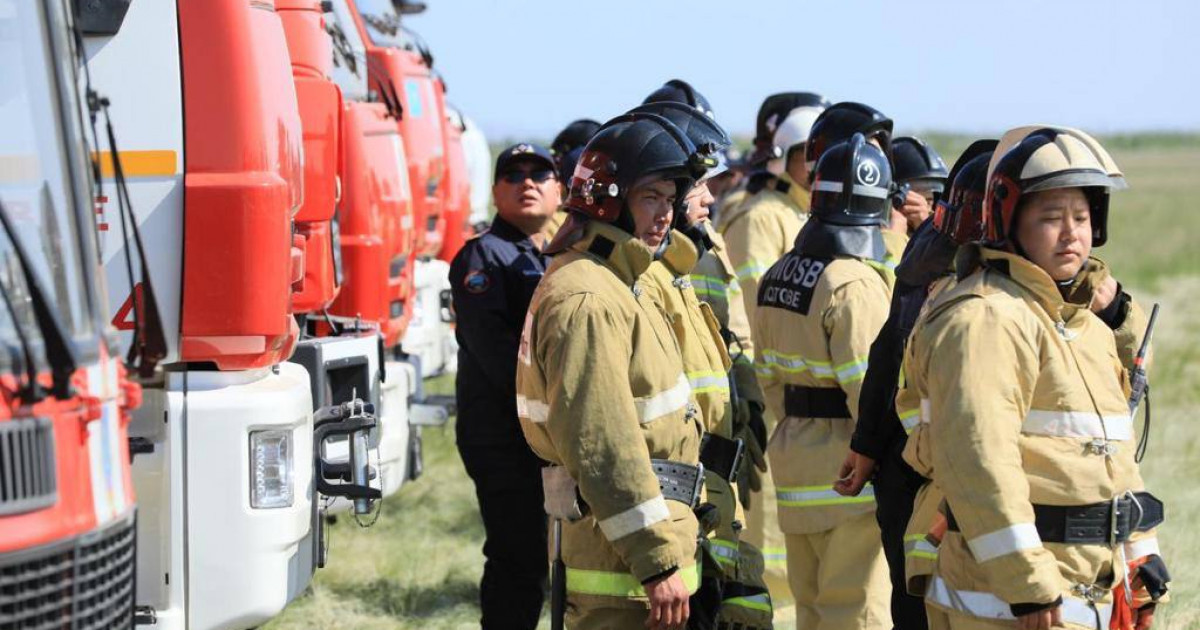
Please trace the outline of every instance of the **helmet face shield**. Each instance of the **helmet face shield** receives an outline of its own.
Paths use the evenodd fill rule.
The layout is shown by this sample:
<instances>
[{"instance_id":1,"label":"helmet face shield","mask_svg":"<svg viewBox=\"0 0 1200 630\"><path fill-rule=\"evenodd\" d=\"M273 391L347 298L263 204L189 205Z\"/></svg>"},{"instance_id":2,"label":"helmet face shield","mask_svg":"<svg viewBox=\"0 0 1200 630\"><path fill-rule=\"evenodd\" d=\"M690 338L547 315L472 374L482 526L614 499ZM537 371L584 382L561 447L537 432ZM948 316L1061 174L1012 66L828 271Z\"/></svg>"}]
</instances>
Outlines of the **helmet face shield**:
<instances>
[{"instance_id":1,"label":"helmet face shield","mask_svg":"<svg viewBox=\"0 0 1200 630\"><path fill-rule=\"evenodd\" d=\"M697 149L676 126L664 117L647 113L624 115L606 123L588 143L581 154L572 177L567 207L594 219L617 224L621 229L631 230L634 226L627 210L628 196L636 184L670 178L676 181L675 212L684 207L683 197L695 181L693 172Z\"/></svg>"}]
</instances>

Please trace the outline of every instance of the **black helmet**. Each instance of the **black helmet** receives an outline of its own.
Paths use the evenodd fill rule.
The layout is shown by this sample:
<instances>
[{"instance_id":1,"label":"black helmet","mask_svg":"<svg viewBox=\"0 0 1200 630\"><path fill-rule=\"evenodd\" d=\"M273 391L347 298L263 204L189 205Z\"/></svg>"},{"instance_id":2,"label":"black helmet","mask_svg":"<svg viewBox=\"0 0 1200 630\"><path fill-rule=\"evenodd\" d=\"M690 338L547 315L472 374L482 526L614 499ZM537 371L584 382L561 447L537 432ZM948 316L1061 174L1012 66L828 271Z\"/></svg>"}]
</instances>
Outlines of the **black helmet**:
<instances>
[{"instance_id":1,"label":"black helmet","mask_svg":"<svg viewBox=\"0 0 1200 630\"><path fill-rule=\"evenodd\" d=\"M1121 184L1111 176L1106 153L1098 144L1089 144L1068 130L1042 128L1029 134L1007 151L989 171L984 213L985 237L992 245L1010 243L1021 196L1029 193L1062 188L1082 188L1089 201L1093 231L1093 246L1103 246L1107 237L1107 220L1110 190Z\"/></svg>"},{"instance_id":2,"label":"black helmet","mask_svg":"<svg viewBox=\"0 0 1200 630\"><path fill-rule=\"evenodd\" d=\"M756 131L754 139L754 148L749 160L752 165L760 165L774 158L782 157L782 153L774 150L774 141L775 131L791 111L800 107L810 107L824 109L830 106L829 100L819 94L808 92L787 92L770 95L765 99L759 109L756 121Z\"/></svg>"},{"instance_id":3,"label":"black helmet","mask_svg":"<svg viewBox=\"0 0 1200 630\"><path fill-rule=\"evenodd\" d=\"M683 103L694 108L715 121L715 114L706 98L685 81L677 79L672 79L646 97L642 104L665 102L674 102Z\"/></svg>"},{"instance_id":4,"label":"black helmet","mask_svg":"<svg viewBox=\"0 0 1200 630\"><path fill-rule=\"evenodd\" d=\"M866 138L862 133L855 133L849 140L836 145L824 152L817 164L812 191L810 212L822 222L830 225L855 227L878 226L885 223L890 216L889 190L892 182L891 171L886 155L879 149L867 143Z\"/></svg>"},{"instance_id":5,"label":"black helmet","mask_svg":"<svg viewBox=\"0 0 1200 630\"><path fill-rule=\"evenodd\" d=\"M932 222L933 229L945 234L959 244L980 240L983 236L983 202L986 189L988 165L999 142L993 138L974 141L959 157L951 169L946 181L950 183L949 191L940 198L936 205Z\"/></svg>"},{"instance_id":6,"label":"black helmet","mask_svg":"<svg viewBox=\"0 0 1200 630\"><path fill-rule=\"evenodd\" d=\"M876 138L885 155L891 160L891 138L893 123L891 119L872 107L857 102L842 102L831 106L822 113L813 124L806 147L805 156L811 178L818 160L825 151L838 143L846 141L855 133L862 133L866 139Z\"/></svg>"},{"instance_id":7,"label":"black helmet","mask_svg":"<svg viewBox=\"0 0 1200 630\"><path fill-rule=\"evenodd\" d=\"M729 166L726 151L732 143L726 132L713 120L691 107L681 103L671 102L660 102L640 105L629 113L647 113L660 115L674 123L685 134L701 155L713 159L714 165L695 175L698 182L708 179L728 170ZM701 223L693 224L685 211L674 213L672 221L674 227L689 237L702 252L713 246L711 238Z\"/></svg>"},{"instance_id":8,"label":"black helmet","mask_svg":"<svg viewBox=\"0 0 1200 630\"><path fill-rule=\"evenodd\" d=\"M632 219L626 211L626 196L637 181L645 176L656 174L676 182L676 212L680 211L686 193L694 183L696 169L703 160L685 134L666 118L653 114L625 114L604 124L583 149L571 180L567 208L596 220L613 223L632 234L633 226Z\"/></svg>"},{"instance_id":9,"label":"black helmet","mask_svg":"<svg viewBox=\"0 0 1200 630\"><path fill-rule=\"evenodd\" d=\"M941 156L932 148L919 138L908 136L893 138L892 145L893 178L897 184L920 184L935 193L943 193L948 175L947 168Z\"/></svg>"},{"instance_id":10,"label":"black helmet","mask_svg":"<svg viewBox=\"0 0 1200 630\"><path fill-rule=\"evenodd\" d=\"M601 125L597 121L589 119L580 119L572 122L560 131L551 144L550 148L556 159L561 161L563 157L574 149L584 146L599 129Z\"/></svg>"},{"instance_id":11,"label":"black helmet","mask_svg":"<svg viewBox=\"0 0 1200 630\"><path fill-rule=\"evenodd\" d=\"M560 183L569 187L580 156L584 148L583 145L572 149L568 152L558 157L558 165L557 174Z\"/></svg>"},{"instance_id":12,"label":"black helmet","mask_svg":"<svg viewBox=\"0 0 1200 630\"><path fill-rule=\"evenodd\" d=\"M701 154L716 160L716 165L696 175L696 179L706 179L722 172L728 168L725 158L725 152L732 144L730 137L717 122L684 103L664 101L644 104L630 110L630 114L645 113L658 115L669 120L684 133Z\"/></svg>"}]
</instances>

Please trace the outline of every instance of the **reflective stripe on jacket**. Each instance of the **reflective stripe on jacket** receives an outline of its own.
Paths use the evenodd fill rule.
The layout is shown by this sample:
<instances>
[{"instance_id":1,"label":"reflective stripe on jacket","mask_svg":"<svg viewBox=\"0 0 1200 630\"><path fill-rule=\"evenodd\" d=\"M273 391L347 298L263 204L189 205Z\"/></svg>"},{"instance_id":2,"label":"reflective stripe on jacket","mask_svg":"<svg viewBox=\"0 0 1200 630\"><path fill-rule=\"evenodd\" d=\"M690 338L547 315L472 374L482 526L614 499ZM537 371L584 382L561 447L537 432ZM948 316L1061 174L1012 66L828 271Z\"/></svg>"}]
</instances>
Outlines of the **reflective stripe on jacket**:
<instances>
[{"instance_id":1,"label":"reflective stripe on jacket","mask_svg":"<svg viewBox=\"0 0 1200 630\"><path fill-rule=\"evenodd\" d=\"M591 511L585 518L563 526L563 554L566 565L575 572L573 601L599 597L595 605L645 605L631 600L642 596L627 587L631 579L636 585L673 567L688 572L695 564L697 522L688 505L664 500L650 462L651 457L697 464L702 429L678 347L668 321L638 282L652 260L652 252L640 241L609 224L589 222L576 242L554 257L530 304L517 359L518 410L525 437L539 457L565 467ZM597 593L596 583L620 586Z\"/></svg>"},{"instance_id":2,"label":"reflective stripe on jacket","mask_svg":"<svg viewBox=\"0 0 1200 630\"><path fill-rule=\"evenodd\" d=\"M804 534L828 530L848 519L874 509L873 487L868 486L859 497L842 497L831 488L848 447L858 409L858 397L870 346L884 323L889 307L889 290L881 275L856 258L817 259L795 250L784 256L762 279L753 334L757 343L756 368L770 410L780 419L767 452L777 488L780 527L787 534ZM844 394L851 418L790 418L785 411L784 392L788 385L825 389L835 396Z\"/></svg>"},{"instance_id":3,"label":"reflective stripe on jacket","mask_svg":"<svg viewBox=\"0 0 1200 630\"><path fill-rule=\"evenodd\" d=\"M1107 584L1112 570L1119 580L1125 566L1117 552L1136 552L1138 541L1154 539L1144 535L1116 550L1104 545L1043 542L1034 523L1033 504L1080 505L1111 501L1128 491L1143 490L1128 413L1128 380L1111 330L1089 310L1090 292L1080 301L1066 301L1047 273L1018 255L974 246L968 253L982 267L937 298L923 327L914 332L907 361L907 386L927 401L932 472L962 531L948 533L940 548L936 572L952 590L991 593L1008 603L1045 603L1069 594L1078 585Z\"/></svg>"}]
</instances>

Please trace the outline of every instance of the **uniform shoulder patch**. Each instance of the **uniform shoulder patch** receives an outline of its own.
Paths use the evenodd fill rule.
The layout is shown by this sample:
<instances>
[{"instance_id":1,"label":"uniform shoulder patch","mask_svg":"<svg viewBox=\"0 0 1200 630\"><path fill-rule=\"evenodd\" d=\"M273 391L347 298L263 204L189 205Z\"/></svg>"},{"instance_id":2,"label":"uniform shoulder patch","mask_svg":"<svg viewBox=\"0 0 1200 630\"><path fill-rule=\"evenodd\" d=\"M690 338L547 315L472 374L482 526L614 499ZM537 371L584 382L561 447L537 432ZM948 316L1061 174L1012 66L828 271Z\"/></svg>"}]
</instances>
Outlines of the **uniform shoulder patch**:
<instances>
[{"instance_id":1,"label":"uniform shoulder patch","mask_svg":"<svg viewBox=\"0 0 1200 630\"><path fill-rule=\"evenodd\" d=\"M490 289L492 285L491 279L486 272L479 270L472 270L466 274L463 280L463 286L468 293L475 294L480 294L484 293Z\"/></svg>"}]
</instances>

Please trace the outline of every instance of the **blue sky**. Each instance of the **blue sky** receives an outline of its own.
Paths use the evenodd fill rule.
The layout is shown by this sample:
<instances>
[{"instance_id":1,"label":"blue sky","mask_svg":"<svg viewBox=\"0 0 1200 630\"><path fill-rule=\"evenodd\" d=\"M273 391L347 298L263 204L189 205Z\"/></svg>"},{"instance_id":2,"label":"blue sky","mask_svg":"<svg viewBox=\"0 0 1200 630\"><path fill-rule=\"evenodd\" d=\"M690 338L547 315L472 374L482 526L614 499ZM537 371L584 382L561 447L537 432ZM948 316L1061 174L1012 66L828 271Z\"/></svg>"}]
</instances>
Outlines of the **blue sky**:
<instances>
[{"instance_id":1,"label":"blue sky","mask_svg":"<svg viewBox=\"0 0 1200 630\"><path fill-rule=\"evenodd\" d=\"M898 131L940 130L985 133L1034 122L1066 124L1097 133L1143 130L1200 130L1200 1L1021 0L900 2L895 0L724 0L609 0L586 2L563 0L428 0L428 12L407 18L407 25L426 39L447 82L449 99L474 119L493 140L521 137L550 138L567 122L583 116L603 120L638 104L645 95L671 77L687 79L709 98L721 123L733 133L752 133L755 112L764 95L785 90L817 90L833 100L858 100L877 107L896 120Z\"/></svg>"}]
</instances>

